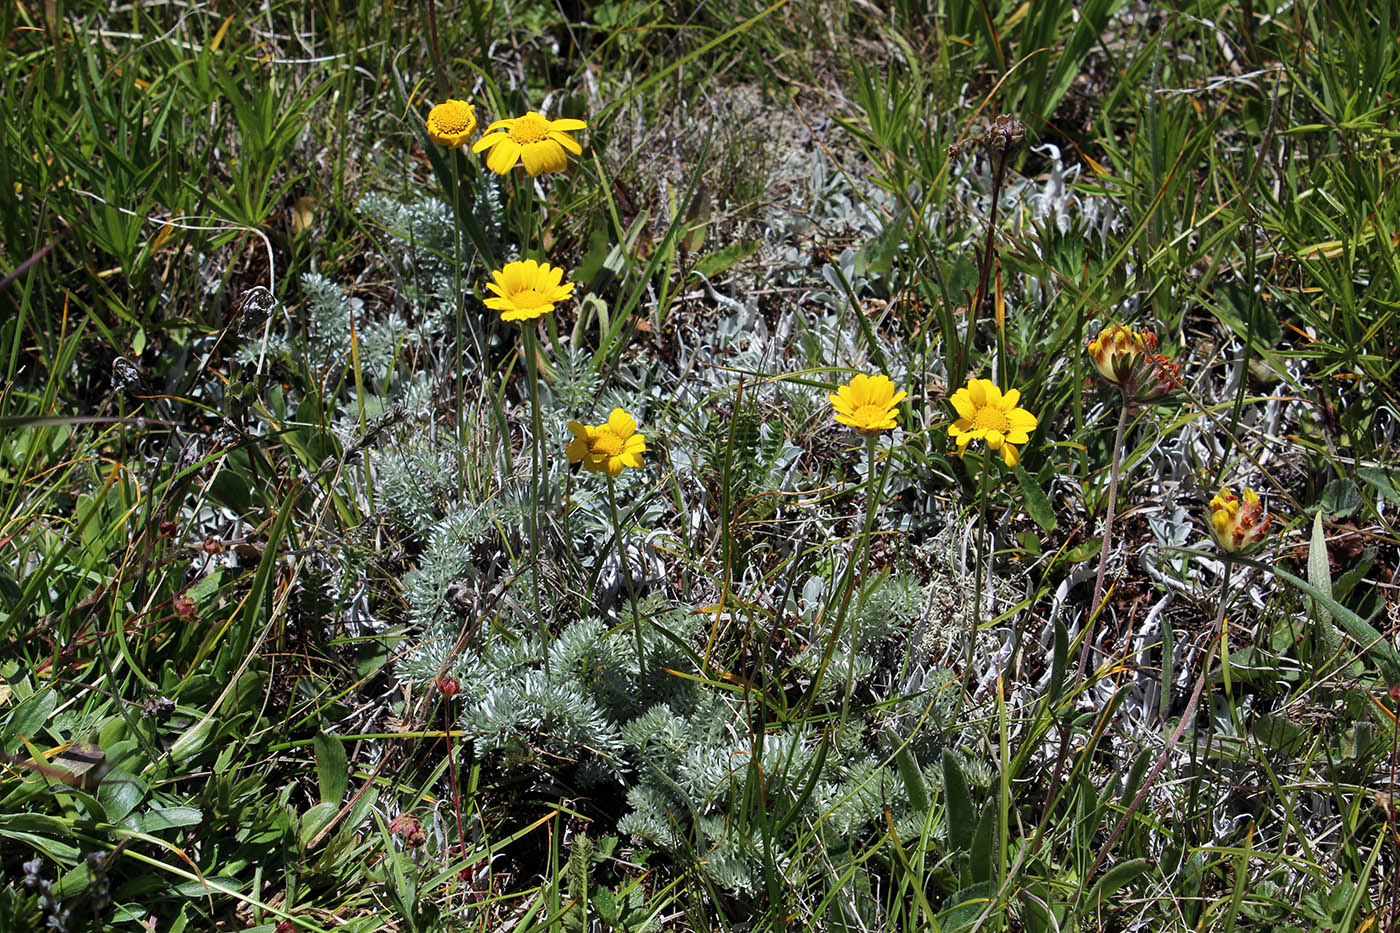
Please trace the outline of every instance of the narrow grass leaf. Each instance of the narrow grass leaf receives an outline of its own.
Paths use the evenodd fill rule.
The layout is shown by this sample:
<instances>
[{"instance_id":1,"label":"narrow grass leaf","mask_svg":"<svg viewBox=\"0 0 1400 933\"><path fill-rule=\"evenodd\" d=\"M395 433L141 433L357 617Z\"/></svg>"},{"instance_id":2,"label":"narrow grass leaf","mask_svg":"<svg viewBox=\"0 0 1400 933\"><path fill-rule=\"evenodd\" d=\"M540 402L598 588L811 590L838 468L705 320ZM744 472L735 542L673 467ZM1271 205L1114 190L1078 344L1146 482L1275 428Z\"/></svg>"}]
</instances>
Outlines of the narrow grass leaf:
<instances>
[{"instance_id":1,"label":"narrow grass leaf","mask_svg":"<svg viewBox=\"0 0 1400 933\"><path fill-rule=\"evenodd\" d=\"M1047 691L1047 708L1052 709L1057 705L1063 692L1067 662L1069 636L1063 620L1057 618L1055 623L1051 673Z\"/></svg>"}]
</instances>

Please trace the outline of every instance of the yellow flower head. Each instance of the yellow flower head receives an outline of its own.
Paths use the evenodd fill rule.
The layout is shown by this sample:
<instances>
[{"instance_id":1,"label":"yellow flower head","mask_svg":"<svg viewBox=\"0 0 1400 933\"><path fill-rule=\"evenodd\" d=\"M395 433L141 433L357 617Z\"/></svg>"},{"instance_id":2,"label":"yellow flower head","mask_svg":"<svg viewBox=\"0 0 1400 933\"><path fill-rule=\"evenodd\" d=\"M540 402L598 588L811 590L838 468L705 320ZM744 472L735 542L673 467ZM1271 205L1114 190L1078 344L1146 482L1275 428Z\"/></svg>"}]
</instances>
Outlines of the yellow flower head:
<instances>
[{"instance_id":1,"label":"yellow flower head","mask_svg":"<svg viewBox=\"0 0 1400 933\"><path fill-rule=\"evenodd\" d=\"M596 426L586 425L579 422L570 422L567 427L574 437L567 446L566 455L570 463L582 463L585 470L592 473L605 472L614 477L620 474L624 467L641 468L646 439L636 431L637 426L633 417L620 408L614 408L606 423Z\"/></svg>"},{"instance_id":2,"label":"yellow flower head","mask_svg":"<svg viewBox=\"0 0 1400 933\"><path fill-rule=\"evenodd\" d=\"M1098 337L1089 341L1087 347L1090 357L1101 376L1111 384L1126 388L1134 378L1145 357L1155 351L1159 341L1152 331L1133 331L1116 323L1101 331Z\"/></svg>"},{"instance_id":3,"label":"yellow flower head","mask_svg":"<svg viewBox=\"0 0 1400 933\"><path fill-rule=\"evenodd\" d=\"M427 132L434 141L449 148L457 148L463 145L477 129L477 122L472 104L463 100L449 99L432 108L426 120Z\"/></svg>"},{"instance_id":4,"label":"yellow flower head","mask_svg":"<svg viewBox=\"0 0 1400 933\"><path fill-rule=\"evenodd\" d=\"M506 264L501 270L493 271L494 282L488 283L485 287L495 295L483 300L486 307L500 312L503 321L523 321L532 319L552 311L555 305L572 297L575 283L562 281L563 269L528 259Z\"/></svg>"},{"instance_id":5,"label":"yellow flower head","mask_svg":"<svg viewBox=\"0 0 1400 933\"><path fill-rule=\"evenodd\" d=\"M948 428L949 435L955 438L959 457L964 455L970 442L983 439L991 450L1000 450L1006 466L1015 467L1019 460L1017 445L1029 442L1029 433L1038 426L1036 415L1016 406L1021 396L1019 390L1012 388L1004 394L988 379L971 379L967 386L956 391L950 400L960 417Z\"/></svg>"},{"instance_id":6,"label":"yellow flower head","mask_svg":"<svg viewBox=\"0 0 1400 933\"><path fill-rule=\"evenodd\" d=\"M1210 502L1212 531L1218 545L1225 551L1235 553L1251 550L1262 541L1272 521L1272 516L1265 512L1257 494L1252 489L1244 489L1243 498L1235 495L1228 487L1222 487Z\"/></svg>"},{"instance_id":7,"label":"yellow flower head","mask_svg":"<svg viewBox=\"0 0 1400 933\"><path fill-rule=\"evenodd\" d=\"M828 396L835 411L835 421L867 433L894 429L897 424L897 405L908 394L902 391L896 392L892 380L884 374L873 377L857 373L849 383L838 387L837 392Z\"/></svg>"},{"instance_id":8,"label":"yellow flower head","mask_svg":"<svg viewBox=\"0 0 1400 933\"><path fill-rule=\"evenodd\" d=\"M475 153L490 149L487 167L503 176L518 164L523 164L531 176L564 170L567 164L566 149L578 156L583 150L568 132L586 129L586 122L576 119L548 119L538 112L531 111L520 117L495 121L487 129L487 133L472 146Z\"/></svg>"}]
</instances>

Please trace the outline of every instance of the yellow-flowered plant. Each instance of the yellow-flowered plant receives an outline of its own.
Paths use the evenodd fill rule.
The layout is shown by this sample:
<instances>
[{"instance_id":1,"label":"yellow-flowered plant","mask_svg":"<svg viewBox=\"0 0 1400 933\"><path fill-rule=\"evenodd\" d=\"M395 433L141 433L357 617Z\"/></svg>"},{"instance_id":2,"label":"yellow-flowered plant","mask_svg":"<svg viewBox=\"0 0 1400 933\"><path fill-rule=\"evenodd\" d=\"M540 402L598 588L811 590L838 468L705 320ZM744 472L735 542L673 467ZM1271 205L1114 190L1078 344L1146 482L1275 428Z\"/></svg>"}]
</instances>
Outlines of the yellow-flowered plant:
<instances>
[{"instance_id":1,"label":"yellow-flowered plant","mask_svg":"<svg viewBox=\"0 0 1400 933\"><path fill-rule=\"evenodd\" d=\"M1210 520L1212 532L1217 543L1223 550L1233 553L1241 553L1252 549L1262 542L1272 521L1272 516L1266 512L1257 494L1251 489L1245 488L1242 498L1227 487L1222 487L1210 502Z\"/></svg>"},{"instance_id":2,"label":"yellow-flowered plant","mask_svg":"<svg viewBox=\"0 0 1400 933\"><path fill-rule=\"evenodd\" d=\"M956 440L958 456L963 456L972 440L984 440L990 449L1000 451L1007 467L1015 467L1019 461L1018 445L1029 442L1029 432L1037 428L1038 420L1030 411L1016 406L1020 398L1019 390L1012 388L1003 394L995 384L985 379L971 379L966 387L958 389L950 399L959 417L948 429L948 434Z\"/></svg>"},{"instance_id":3,"label":"yellow-flowered plant","mask_svg":"<svg viewBox=\"0 0 1400 933\"><path fill-rule=\"evenodd\" d=\"M1099 335L1088 342L1087 352L1099 373L1108 383L1125 388L1132 380L1145 358L1155 350L1159 340L1152 331L1135 331L1118 324L1112 324L1101 331Z\"/></svg>"},{"instance_id":4,"label":"yellow-flowered plant","mask_svg":"<svg viewBox=\"0 0 1400 933\"><path fill-rule=\"evenodd\" d=\"M531 176L563 171L567 164L566 150L576 155L582 154L581 145L568 133L586 128L587 124L581 120L568 118L552 120L533 110L520 117L498 120L488 126L487 133L472 146L475 153L490 150L487 160L487 167L501 175L507 174L518 164L522 164Z\"/></svg>"},{"instance_id":5,"label":"yellow-flowered plant","mask_svg":"<svg viewBox=\"0 0 1400 933\"><path fill-rule=\"evenodd\" d=\"M639 468L643 465L642 456L646 448L644 436L638 433L635 419L621 408L614 408L606 423L594 426L574 421L567 425L573 437L566 449L566 456L571 463L581 463L586 471L593 473L605 472L611 477L617 477L625 467Z\"/></svg>"},{"instance_id":6,"label":"yellow-flowered plant","mask_svg":"<svg viewBox=\"0 0 1400 933\"><path fill-rule=\"evenodd\" d=\"M494 281L485 286L495 296L484 299L486 307L501 312L502 321L523 321L533 319L554 310L555 304L572 298L574 282L563 282L563 269L528 259L509 263L499 270L493 271Z\"/></svg>"},{"instance_id":7,"label":"yellow-flowered plant","mask_svg":"<svg viewBox=\"0 0 1400 933\"><path fill-rule=\"evenodd\" d=\"M457 148L463 145L477 129L477 122L473 105L465 100L449 99L431 108L425 125L430 138L441 145L451 148Z\"/></svg>"},{"instance_id":8,"label":"yellow-flowered plant","mask_svg":"<svg viewBox=\"0 0 1400 933\"><path fill-rule=\"evenodd\" d=\"M1180 387L1180 366L1163 355L1155 353L1159 339L1151 330L1135 331L1115 323L1102 330L1098 336L1088 341L1087 351L1097 371L1104 380L1120 389L1129 403L1144 403L1157 400Z\"/></svg>"},{"instance_id":9,"label":"yellow-flowered plant","mask_svg":"<svg viewBox=\"0 0 1400 933\"><path fill-rule=\"evenodd\" d=\"M896 392L892 380L883 374L872 377L857 373L848 384L842 385L828 397L835 411L835 419L838 423L852 427L868 434L894 429L897 425L898 405L908 394L903 391Z\"/></svg>"}]
</instances>

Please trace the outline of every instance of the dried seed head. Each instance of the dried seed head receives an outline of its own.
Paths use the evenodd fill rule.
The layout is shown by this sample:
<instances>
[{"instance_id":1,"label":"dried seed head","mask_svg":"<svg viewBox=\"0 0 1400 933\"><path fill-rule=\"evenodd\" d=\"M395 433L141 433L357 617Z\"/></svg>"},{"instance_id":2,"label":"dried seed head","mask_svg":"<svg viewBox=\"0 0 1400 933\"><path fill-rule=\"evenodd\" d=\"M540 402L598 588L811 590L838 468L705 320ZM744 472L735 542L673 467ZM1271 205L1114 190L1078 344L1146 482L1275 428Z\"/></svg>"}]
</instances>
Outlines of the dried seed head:
<instances>
[{"instance_id":1,"label":"dried seed head","mask_svg":"<svg viewBox=\"0 0 1400 933\"><path fill-rule=\"evenodd\" d=\"M983 136L983 141L992 149L998 151L1004 151L1021 142L1025 136L1025 127L1021 122L1007 114L1003 114L996 117Z\"/></svg>"},{"instance_id":2,"label":"dried seed head","mask_svg":"<svg viewBox=\"0 0 1400 933\"><path fill-rule=\"evenodd\" d=\"M163 697L149 697L142 704L142 713L144 717L162 721L166 719L174 712L176 705L173 700Z\"/></svg>"},{"instance_id":3,"label":"dried seed head","mask_svg":"<svg viewBox=\"0 0 1400 933\"><path fill-rule=\"evenodd\" d=\"M118 356L112 364L111 386L114 392L124 392L139 384L140 380L139 371L133 363L124 357Z\"/></svg>"},{"instance_id":4,"label":"dried seed head","mask_svg":"<svg viewBox=\"0 0 1400 933\"><path fill-rule=\"evenodd\" d=\"M239 307L239 321L238 332L240 336L252 336L267 320L279 303L268 288L258 285L250 288L243 293Z\"/></svg>"}]
</instances>

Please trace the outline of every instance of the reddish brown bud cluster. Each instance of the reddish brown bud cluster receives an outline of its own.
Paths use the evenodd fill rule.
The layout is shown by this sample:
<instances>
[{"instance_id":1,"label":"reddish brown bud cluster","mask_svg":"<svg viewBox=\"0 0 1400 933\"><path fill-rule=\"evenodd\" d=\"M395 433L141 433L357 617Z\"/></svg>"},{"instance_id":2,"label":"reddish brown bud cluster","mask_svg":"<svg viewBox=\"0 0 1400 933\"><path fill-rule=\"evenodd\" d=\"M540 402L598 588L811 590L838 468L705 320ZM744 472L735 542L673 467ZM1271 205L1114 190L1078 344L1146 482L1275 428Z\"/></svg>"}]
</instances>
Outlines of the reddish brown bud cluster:
<instances>
[{"instance_id":1,"label":"reddish brown bud cluster","mask_svg":"<svg viewBox=\"0 0 1400 933\"><path fill-rule=\"evenodd\" d=\"M401 837L406 848L416 848L426 843L426 834L421 827L421 823L416 817L409 813L403 812L394 817L389 824L390 833Z\"/></svg>"}]
</instances>

